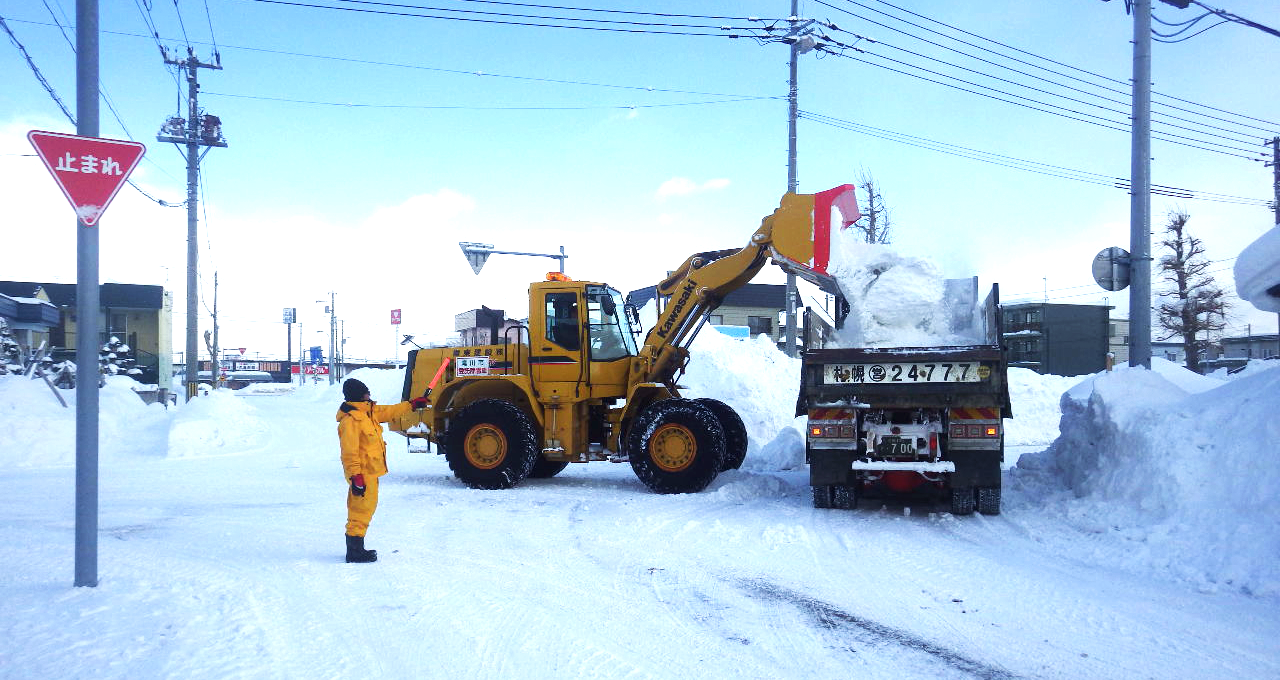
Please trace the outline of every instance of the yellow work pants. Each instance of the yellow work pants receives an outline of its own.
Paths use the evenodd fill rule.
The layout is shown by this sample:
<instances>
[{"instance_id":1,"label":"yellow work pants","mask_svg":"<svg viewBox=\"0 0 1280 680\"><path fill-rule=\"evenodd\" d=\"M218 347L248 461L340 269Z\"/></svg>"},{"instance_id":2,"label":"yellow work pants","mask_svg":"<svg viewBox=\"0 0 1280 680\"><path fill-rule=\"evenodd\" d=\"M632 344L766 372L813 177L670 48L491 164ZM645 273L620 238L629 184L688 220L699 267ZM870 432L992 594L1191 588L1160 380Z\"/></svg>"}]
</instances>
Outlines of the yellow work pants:
<instances>
[{"instance_id":1,"label":"yellow work pants","mask_svg":"<svg viewBox=\"0 0 1280 680\"><path fill-rule=\"evenodd\" d=\"M378 498L379 477L365 476L365 492L363 496L356 496L351 491L349 479L347 497L348 519L346 525L346 535L361 537L365 536L369 523L376 509Z\"/></svg>"}]
</instances>

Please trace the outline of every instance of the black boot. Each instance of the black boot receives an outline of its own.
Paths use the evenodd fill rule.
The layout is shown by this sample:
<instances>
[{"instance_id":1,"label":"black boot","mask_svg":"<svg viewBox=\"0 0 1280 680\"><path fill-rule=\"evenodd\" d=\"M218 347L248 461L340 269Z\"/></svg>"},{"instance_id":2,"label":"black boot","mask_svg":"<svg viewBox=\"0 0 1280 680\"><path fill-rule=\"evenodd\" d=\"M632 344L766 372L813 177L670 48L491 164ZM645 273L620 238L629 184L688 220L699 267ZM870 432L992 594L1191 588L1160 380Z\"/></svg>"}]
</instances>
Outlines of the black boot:
<instances>
[{"instance_id":1,"label":"black boot","mask_svg":"<svg viewBox=\"0 0 1280 680\"><path fill-rule=\"evenodd\" d=\"M345 561L348 563L368 563L377 561L377 554L375 550L366 550L364 547L364 537L360 536L356 536L346 535L346 554Z\"/></svg>"}]
</instances>

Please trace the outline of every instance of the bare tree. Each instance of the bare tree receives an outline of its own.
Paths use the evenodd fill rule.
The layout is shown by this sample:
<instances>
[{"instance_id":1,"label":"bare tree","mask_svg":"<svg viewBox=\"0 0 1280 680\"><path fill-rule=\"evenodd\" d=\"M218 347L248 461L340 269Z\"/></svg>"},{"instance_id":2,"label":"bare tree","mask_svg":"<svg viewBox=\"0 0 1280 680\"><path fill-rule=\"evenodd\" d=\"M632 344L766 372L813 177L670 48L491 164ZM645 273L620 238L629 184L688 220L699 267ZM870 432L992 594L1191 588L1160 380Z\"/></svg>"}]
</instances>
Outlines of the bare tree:
<instances>
[{"instance_id":1,"label":"bare tree","mask_svg":"<svg viewBox=\"0 0 1280 680\"><path fill-rule=\"evenodd\" d=\"M874 177L869 171L863 169L858 172L858 186L864 193L866 197L865 203L861 205L862 216L853 226L861 230L867 243L878 244L887 244L891 242L890 235L892 224L891 213L884 203L878 183Z\"/></svg>"},{"instance_id":2,"label":"bare tree","mask_svg":"<svg viewBox=\"0 0 1280 680\"><path fill-rule=\"evenodd\" d=\"M1181 336L1185 351L1187 368L1200 373L1201 351L1207 347L1210 334L1222 331L1226 325L1225 315L1230 306L1225 292L1207 272L1211 262L1204 256L1205 250L1201 241L1190 234L1186 227L1190 215L1181 209L1170 211L1165 229L1166 236L1160 245L1167 251L1159 260L1159 272L1166 288L1158 293L1161 300L1157 308L1157 318L1162 340ZM1202 333L1206 335L1202 341L1196 338Z\"/></svg>"}]
</instances>

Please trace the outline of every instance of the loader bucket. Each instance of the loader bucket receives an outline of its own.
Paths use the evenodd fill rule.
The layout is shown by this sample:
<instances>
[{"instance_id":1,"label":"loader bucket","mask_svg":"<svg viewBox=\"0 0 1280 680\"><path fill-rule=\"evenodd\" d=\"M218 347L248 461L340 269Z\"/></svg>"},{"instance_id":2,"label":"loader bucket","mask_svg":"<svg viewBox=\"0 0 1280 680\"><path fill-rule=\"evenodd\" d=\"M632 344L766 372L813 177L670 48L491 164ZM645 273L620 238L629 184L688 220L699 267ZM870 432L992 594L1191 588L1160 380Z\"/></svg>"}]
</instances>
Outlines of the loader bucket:
<instances>
[{"instance_id":1,"label":"loader bucket","mask_svg":"<svg viewBox=\"0 0 1280 680\"><path fill-rule=\"evenodd\" d=\"M827 271L832 249L832 232L833 212L839 211L838 226L842 230L861 218L854 185L846 184L815 194L784 194L779 209L765 222L772 221L771 236L772 245L771 254L775 262L786 270L814 283L827 292L840 293L838 287Z\"/></svg>"}]
</instances>

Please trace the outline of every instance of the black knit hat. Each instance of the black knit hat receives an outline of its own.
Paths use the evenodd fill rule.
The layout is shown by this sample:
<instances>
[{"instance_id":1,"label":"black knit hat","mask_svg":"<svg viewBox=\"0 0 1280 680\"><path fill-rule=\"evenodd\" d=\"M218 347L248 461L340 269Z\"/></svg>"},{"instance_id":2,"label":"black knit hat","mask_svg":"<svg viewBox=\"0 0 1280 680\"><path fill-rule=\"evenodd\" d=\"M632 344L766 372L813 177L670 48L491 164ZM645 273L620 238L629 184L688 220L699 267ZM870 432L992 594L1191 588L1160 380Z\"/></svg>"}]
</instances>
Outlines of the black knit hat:
<instances>
[{"instance_id":1,"label":"black knit hat","mask_svg":"<svg viewBox=\"0 0 1280 680\"><path fill-rule=\"evenodd\" d=\"M355 379L347 379L343 385L343 393L345 401L364 401L369 393L369 389L362 381Z\"/></svg>"}]
</instances>

